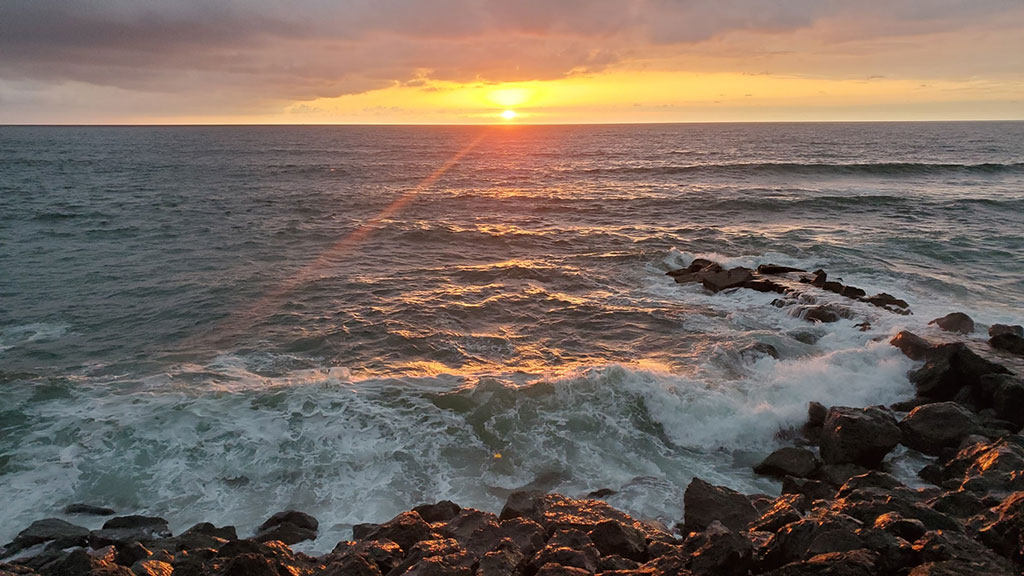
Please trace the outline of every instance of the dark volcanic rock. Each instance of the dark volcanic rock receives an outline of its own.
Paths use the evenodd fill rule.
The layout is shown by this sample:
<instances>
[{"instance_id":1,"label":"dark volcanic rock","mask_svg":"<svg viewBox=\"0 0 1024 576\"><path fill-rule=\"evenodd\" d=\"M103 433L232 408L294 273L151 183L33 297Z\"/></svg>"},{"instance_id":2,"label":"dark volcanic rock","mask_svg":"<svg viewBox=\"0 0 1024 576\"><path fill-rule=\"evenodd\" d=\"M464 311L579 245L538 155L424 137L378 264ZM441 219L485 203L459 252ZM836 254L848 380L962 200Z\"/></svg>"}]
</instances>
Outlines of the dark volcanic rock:
<instances>
[{"instance_id":1,"label":"dark volcanic rock","mask_svg":"<svg viewBox=\"0 0 1024 576\"><path fill-rule=\"evenodd\" d=\"M907 302L886 293L881 293L864 299L864 301L879 307L905 309L910 308Z\"/></svg>"},{"instance_id":2,"label":"dark volcanic rock","mask_svg":"<svg viewBox=\"0 0 1024 576\"><path fill-rule=\"evenodd\" d=\"M848 551L825 553L814 556L805 561L792 563L767 573L766 576L876 576L880 573L876 563L879 555L871 551L862 549Z\"/></svg>"},{"instance_id":3,"label":"dark volcanic rock","mask_svg":"<svg viewBox=\"0 0 1024 576\"><path fill-rule=\"evenodd\" d=\"M82 515L107 516L113 515L117 512L111 508L95 506L81 503L69 504L64 509L65 514Z\"/></svg>"},{"instance_id":4,"label":"dark volcanic rock","mask_svg":"<svg viewBox=\"0 0 1024 576\"><path fill-rule=\"evenodd\" d=\"M33 522L30 526L18 533L14 540L5 547L7 554L12 554L18 551L52 540L56 549L86 545L88 540L89 530L83 527L72 524L60 519L51 518Z\"/></svg>"},{"instance_id":5,"label":"dark volcanic rock","mask_svg":"<svg viewBox=\"0 0 1024 576\"><path fill-rule=\"evenodd\" d=\"M746 537L723 526L719 523L715 523L702 533L692 534L685 547L691 551L688 566L694 576L745 576L753 566L753 545Z\"/></svg>"},{"instance_id":6,"label":"dark volcanic rock","mask_svg":"<svg viewBox=\"0 0 1024 576\"><path fill-rule=\"evenodd\" d=\"M992 406L997 416L1011 422L1019 427L1024 425L1024 386L1024 380L1004 375L997 375L985 378L995 383L995 389L992 400Z\"/></svg>"},{"instance_id":7,"label":"dark volcanic rock","mask_svg":"<svg viewBox=\"0 0 1024 576\"><path fill-rule=\"evenodd\" d=\"M782 486L782 494L801 494L812 500L830 499L835 496L836 490L832 486L825 482L809 479L797 478L788 476L783 479Z\"/></svg>"},{"instance_id":8,"label":"dark volcanic rock","mask_svg":"<svg viewBox=\"0 0 1024 576\"><path fill-rule=\"evenodd\" d=\"M317 538L318 522L313 516L299 511L290 510L276 513L259 526L255 539L262 542L277 540L289 545Z\"/></svg>"},{"instance_id":9,"label":"dark volcanic rock","mask_svg":"<svg viewBox=\"0 0 1024 576\"><path fill-rule=\"evenodd\" d=\"M805 270L773 264L762 264L757 267L757 273L768 275L775 275L796 272L805 272Z\"/></svg>"},{"instance_id":10,"label":"dark volcanic rock","mask_svg":"<svg viewBox=\"0 0 1024 576\"><path fill-rule=\"evenodd\" d=\"M751 363L766 357L770 357L776 359L780 358L778 351L775 347L770 344L759 342L743 348L739 353L744 360Z\"/></svg>"},{"instance_id":11,"label":"dark volcanic rock","mask_svg":"<svg viewBox=\"0 0 1024 576\"><path fill-rule=\"evenodd\" d=\"M994 348L1018 355L1024 355L1024 338L1015 334L1010 334L1006 333L997 335L990 338L989 344Z\"/></svg>"},{"instance_id":12,"label":"dark volcanic rock","mask_svg":"<svg viewBox=\"0 0 1024 576\"><path fill-rule=\"evenodd\" d=\"M990 337L998 336L1004 334L1012 334L1020 337L1024 337L1024 326L1018 325L1014 325L994 324L987 330Z\"/></svg>"},{"instance_id":13,"label":"dark volcanic rock","mask_svg":"<svg viewBox=\"0 0 1024 576\"><path fill-rule=\"evenodd\" d=\"M901 331L890 340L890 344L901 350L906 356L914 360L923 360L931 356L934 349L933 345L923 338L908 331Z\"/></svg>"},{"instance_id":14,"label":"dark volcanic rock","mask_svg":"<svg viewBox=\"0 0 1024 576\"><path fill-rule=\"evenodd\" d=\"M992 509L991 518L980 521L978 532L983 542L997 552L1019 564L1024 565L1024 490L1011 495L997 507Z\"/></svg>"},{"instance_id":15,"label":"dark volcanic rock","mask_svg":"<svg viewBox=\"0 0 1024 576\"><path fill-rule=\"evenodd\" d=\"M446 522L457 516L461 512L461 507L457 504L448 500L444 500L434 504L426 504L415 507L413 511L417 512L424 521L432 524L438 522Z\"/></svg>"},{"instance_id":16,"label":"dark volcanic rock","mask_svg":"<svg viewBox=\"0 0 1024 576\"><path fill-rule=\"evenodd\" d=\"M775 451L754 468L755 473L760 474L781 477L787 476L801 477L805 478L811 476L818 468L820 464L812 452L806 449L791 447L785 447Z\"/></svg>"},{"instance_id":17,"label":"dark volcanic rock","mask_svg":"<svg viewBox=\"0 0 1024 576\"><path fill-rule=\"evenodd\" d=\"M973 414L958 404L951 402L942 402L917 406L899 424L902 434L902 443L908 447L930 455L940 455L943 450L957 447L964 438L979 431L979 427Z\"/></svg>"},{"instance_id":18,"label":"dark volcanic rock","mask_svg":"<svg viewBox=\"0 0 1024 576\"><path fill-rule=\"evenodd\" d=\"M820 448L822 460L829 464L853 463L869 467L877 467L885 456L899 443L901 436L900 429L891 413L879 407L858 408L832 407L824 424Z\"/></svg>"},{"instance_id":19,"label":"dark volcanic rock","mask_svg":"<svg viewBox=\"0 0 1024 576\"><path fill-rule=\"evenodd\" d=\"M701 284L707 289L713 292L717 292L731 288L736 288L753 279L751 270L741 267L713 272L702 272Z\"/></svg>"},{"instance_id":20,"label":"dark volcanic rock","mask_svg":"<svg viewBox=\"0 0 1024 576\"><path fill-rule=\"evenodd\" d=\"M980 386L982 377L993 374L1005 374L1009 372L1005 367L980 357L960 342L936 347L930 360L920 369L910 374L910 379L914 384L919 396L930 398L936 401L953 400L963 388Z\"/></svg>"},{"instance_id":21,"label":"dark volcanic rock","mask_svg":"<svg viewBox=\"0 0 1024 576\"><path fill-rule=\"evenodd\" d=\"M383 524L361 524L353 527L353 534L356 539L365 540L390 540L396 543L404 550L410 550L412 546L421 541L434 539L438 537L433 531L430 525L425 522L416 512L410 511L400 514L391 520Z\"/></svg>"},{"instance_id":22,"label":"dark volcanic rock","mask_svg":"<svg viewBox=\"0 0 1024 576\"><path fill-rule=\"evenodd\" d=\"M695 477L684 492L684 526L687 531L703 531L716 520L732 530L741 530L758 518L757 510L745 495L726 487L712 485Z\"/></svg>"},{"instance_id":23,"label":"dark volcanic rock","mask_svg":"<svg viewBox=\"0 0 1024 576\"><path fill-rule=\"evenodd\" d=\"M966 314L959 312L954 312L940 318L936 318L928 323L933 324L946 331L964 334L968 334L973 332L975 328L973 320Z\"/></svg>"},{"instance_id":24,"label":"dark volcanic rock","mask_svg":"<svg viewBox=\"0 0 1024 576\"><path fill-rule=\"evenodd\" d=\"M814 427L822 427L828 415L828 408L820 403L812 401L808 405L808 425Z\"/></svg>"},{"instance_id":25,"label":"dark volcanic rock","mask_svg":"<svg viewBox=\"0 0 1024 576\"><path fill-rule=\"evenodd\" d=\"M831 323L839 321L841 317L840 313L828 306L818 306L807 309L804 313L803 318L811 322L826 323Z\"/></svg>"},{"instance_id":26,"label":"dark volcanic rock","mask_svg":"<svg viewBox=\"0 0 1024 576\"><path fill-rule=\"evenodd\" d=\"M590 539L602 556L616 555L639 562L647 561L646 542L645 534L633 526L624 524L614 520L607 520L594 526L588 533Z\"/></svg>"}]
</instances>

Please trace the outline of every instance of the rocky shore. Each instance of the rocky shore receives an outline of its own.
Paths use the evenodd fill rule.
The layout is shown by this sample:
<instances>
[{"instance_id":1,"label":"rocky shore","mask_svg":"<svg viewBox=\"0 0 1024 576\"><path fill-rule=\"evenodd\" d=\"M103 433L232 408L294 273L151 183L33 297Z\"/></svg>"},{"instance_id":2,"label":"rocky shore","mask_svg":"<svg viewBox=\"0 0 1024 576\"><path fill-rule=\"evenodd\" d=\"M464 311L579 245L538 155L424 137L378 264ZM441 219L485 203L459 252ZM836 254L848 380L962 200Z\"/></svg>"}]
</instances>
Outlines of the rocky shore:
<instances>
[{"instance_id":1,"label":"rocky shore","mask_svg":"<svg viewBox=\"0 0 1024 576\"><path fill-rule=\"evenodd\" d=\"M36 521L0 550L0 574L38 574L46 576L110 575L443 576L522 576L827 575L1019 575L1024 573L1024 361L1024 328L994 325L984 346L963 336L975 332L973 320L960 313L933 320L946 336L933 342L904 331L890 342L921 365L908 375L918 392L913 400L892 406L848 407L809 403L807 422L790 436L793 444L770 453L753 471L781 480L782 496L742 493L695 478L684 492L684 516L673 526L633 518L600 500L611 491L598 491L582 499L530 491L512 493L499 514L464 508L447 501L419 506L382 524L356 525L352 540L339 542L329 554L316 557L293 551L290 546L317 537L318 520L300 511L283 511L268 518L250 538L239 539L235 528L202 523L173 536L164 518L116 515L95 531L55 518ZM799 287L808 285L901 314L910 313L906 303L889 295L866 296L862 290L827 281L824 271L797 277L802 271L778 267L724 270L712 262L696 262L690 268L669 273L682 282L701 282L711 290L748 289L777 292L812 322L831 321L843 312L830 304L816 312L814 296ZM888 456L899 445L935 459L918 473L928 487L908 487L891 474ZM77 504L65 513L113 516L114 510Z\"/></svg>"}]
</instances>

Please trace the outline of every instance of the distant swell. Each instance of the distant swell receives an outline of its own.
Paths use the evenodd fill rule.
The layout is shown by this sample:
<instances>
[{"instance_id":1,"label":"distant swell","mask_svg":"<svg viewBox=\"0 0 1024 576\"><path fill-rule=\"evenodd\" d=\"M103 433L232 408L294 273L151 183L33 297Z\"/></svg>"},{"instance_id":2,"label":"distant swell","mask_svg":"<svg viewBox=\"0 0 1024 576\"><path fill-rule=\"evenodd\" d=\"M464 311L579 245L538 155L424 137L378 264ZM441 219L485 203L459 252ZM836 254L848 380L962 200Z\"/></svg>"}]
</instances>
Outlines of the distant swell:
<instances>
[{"instance_id":1,"label":"distant swell","mask_svg":"<svg viewBox=\"0 0 1024 576\"><path fill-rule=\"evenodd\" d=\"M713 174L718 173L758 175L865 176L916 176L956 174L981 175L1024 174L1024 163L939 164L931 163L855 163L847 164L825 163L719 163L679 166L630 166L595 168L583 171L590 174L655 175L697 174Z\"/></svg>"}]
</instances>

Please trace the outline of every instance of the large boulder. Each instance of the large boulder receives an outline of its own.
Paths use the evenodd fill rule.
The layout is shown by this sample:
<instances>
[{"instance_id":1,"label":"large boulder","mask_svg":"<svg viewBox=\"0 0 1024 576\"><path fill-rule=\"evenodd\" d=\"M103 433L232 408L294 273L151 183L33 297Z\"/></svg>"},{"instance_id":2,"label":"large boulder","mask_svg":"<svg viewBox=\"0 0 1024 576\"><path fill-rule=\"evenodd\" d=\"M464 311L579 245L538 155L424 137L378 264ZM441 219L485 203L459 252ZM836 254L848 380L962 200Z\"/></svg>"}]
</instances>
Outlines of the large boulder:
<instances>
[{"instance_id":1,"label":"large boulder","mask_svg":"<svg viewBox=\"0 0 1024 576\"><path fill-rule=\"evenodd\" d=\"M994 383L994 390L992 400L992 407L999 418L1009 421L1019 427L1024 425L1024 380L1006 375L995 375L985 379Z\"/></svg>"},{"instance_id":2,"label":"large boulder","mask_svg":"<svg viewBox=\"0 0 1024 576\"><path fill-rule=\"evenodd\" d=\"M296 510L289 510L274 514L258 528L255 539L262 542L277 540L289 545L308 540L313 540L317 537L318 521L311 515Z\"/></svg>"},{"instance_id":3,"label":"large boulder","mask_svg":"<svg viewBox=\"0 0 1024 576\"><path fill-rule=\"evenodd\" d=\"M990 338L989 344L994 348L1018 355L1024 355L1024 339L1019 335L1008 333L999 334Z\"/></svg>"},{"instance_id":4,"label":"large boulder","mask_svg":"<svg viewBox=\"0 0 1024 576\"><path fill-rule=\"evenodd\" d=\"M717 292L731 288L736 288L753 279L753 275L750 269L741 267L731 269L712 272L702 273L701 283L707 289L713 292Z\"/></svg>"},{"instance_id":5,"label":"large boulder","mask_svg":"<svg viewBox=\"0 0 1024 576\"><path fill-rule=\"evenodd\" d=\"M934 349L933 344L921 337L909 331L901 331L890 340L890 344L897 348L907 356L913 360L924 360L931 356Z\"/></svg>"},{"instance_id":6,"label":"large boulder","mask_svg":"<svg viewBox=\"0 0 1024 576\"><path fill-rule=\"evenodd\" d=\"M962 343L954 343L936 347L925 365L909 375L916 388L917 395L937 401L954 400L964 387L980 387L983 377L994 374L1006 374L1010 372L1005 367L985 359L979 356Z\"/></svg>"},{"instance_id":7,"label":"large boulder","mask_svg":"<svg viewBox=\"0 0 1024 576\"><path fill-rule=\"evenodd\" d=\"M968 315L961 312L954 312L940 318L933 319L929 324L936 325L943 330L950 332L954 332L964 334L968 334L973 332L975 328L974 322Z\"/></svg>"},{"instance_id":8,"label":"large boulder","mask_svg":"<svg viewBox=\"0 0 1024 576\"><path fill-rule=\"evenodd\" d=\"M806 449L793 447L784 447L773 452L754 468L755 473L765 475L773 476L781 478L787 476L800 477L804 478L809 477L818 469L820 463L811 451Z\"/></svg>"},{"instance_id":9,"label":"large boulder","mask_svg":"<svg viewBox=\"0 0 1024 576\"><path fill-rule=\"evenodd\" d=\"M989 336L993 337L1004 334L1012 334L1020 337L1024 337L1024 326L1018 325L1013 325L995 324L989 327L988 332Z\"/></svg>"},{"instance_id":10,"label":"large boulder","mask_svg":"<svg viewBox=\"0 0 1024 576\"><path fill-rule=\"evenodd\" d=\"M964 438L979 431L979 427L973 414L955 402L942 402L917 406L899 424L902 434L902 443L908 447L930 455L940 455L944 450L957 448Z\"/></svg>"},{"instance_id":11,"label":"large boulder","mask_svg":"<svg viewBox=\"0 0 1024 576\"><path fill-rule=\"evenodd\" d=\"M832 407L825 421L821 438L820 451L822 460L829 464L856 464L868 467L877 467L883 459L901 440L901 431L893 415L885 409L878 407L859 408L839 407Z\"/></svg>"},{"instance_id":12,"label":"large boulder","mask_svg":"<svg viewBox=\"0 0 1024 576\"><path fill-rule=\"evenodd\" d=\"M990 517L982 519L979 523L978 532L983 542L997 552L1019 564L1024 565L1024 491L1014 493L991 512Z\"/></svg>"},{"instance_id":13,"label":"large boulder","mask_svg":"<svg viewBox=\"0 0 1024 576\"><path fill-rule=\"evenodd\" d=\"M745 495L724 486L716 486L695 477L684 491L684 529L689 532L698 532L707 528L716 520L729 529L737 531L744 529L759 516L757 510Z\"/></svg>"},{"instance_id":14,"label":"large boulder","mask_svg":"<svg viewBox=\"0 0 1024 576\"><path fill-rule=\"evenodd\" d=\"M104 523L101 529L92 531L89 536L89 545L96 550L113 544L119 546L138 542L144 543L171 536L167 521L163 518L134 515L113 518Z\"/></svg>"},{"instance_id":15,"label":"large boulder","mask_svg":"<svg viewBox=\"0 0 1024 576\"><path fill-rule=\"evenodd\" d=\"M4 546L7 554L12 554L18 551L46 542L54 542L54 548L58 549L84 545L88 543L89 529L75 525L60 519L50 518L36 521L20 532L11 543Z\"/></svg>"},{"instance_id":16,"label":"large boulder","mask_svg":"<svg viewBox=\"0 0 1024 576\"><path fill-rule=\"evenodd\" d=\"M353 534L356 539L363 540L389 540L398 544L404 550L408 552L417 542L439 538L417 512L409 511L400 514L391 520L383 524L360 524L353 527Z\"/></svg>"}]
</instances>

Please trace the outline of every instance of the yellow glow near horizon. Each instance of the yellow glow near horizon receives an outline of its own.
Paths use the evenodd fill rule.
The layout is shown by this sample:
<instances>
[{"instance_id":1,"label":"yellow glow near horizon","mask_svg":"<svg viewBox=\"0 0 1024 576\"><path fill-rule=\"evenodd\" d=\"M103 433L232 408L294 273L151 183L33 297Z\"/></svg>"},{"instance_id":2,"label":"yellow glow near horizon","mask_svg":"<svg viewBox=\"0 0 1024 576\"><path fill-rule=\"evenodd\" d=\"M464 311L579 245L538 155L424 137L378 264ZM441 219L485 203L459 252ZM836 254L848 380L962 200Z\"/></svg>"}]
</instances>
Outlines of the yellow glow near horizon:
<instances>
[{"instance_id":1,"label":"yellow glow near horizon","mask_svg":"<svg viewBox=\"0 0 1024 576\"><path fill-rule=\"evenodd\" d=\"M795 76L620 69L599 74L572 76L554 80L505 83L428 81L420 86L397 85L364 93L294 103L285 107L280 115L251 119L283 123L482 124L515 122L536 123L569 123L788 120L955 118L977 116L978 102L1013 102L1024 90L1024 82L1005 82L998 91L985 81L933 81L926 83L913 78L829 79Z\"/></svg>"}]
</instances>

